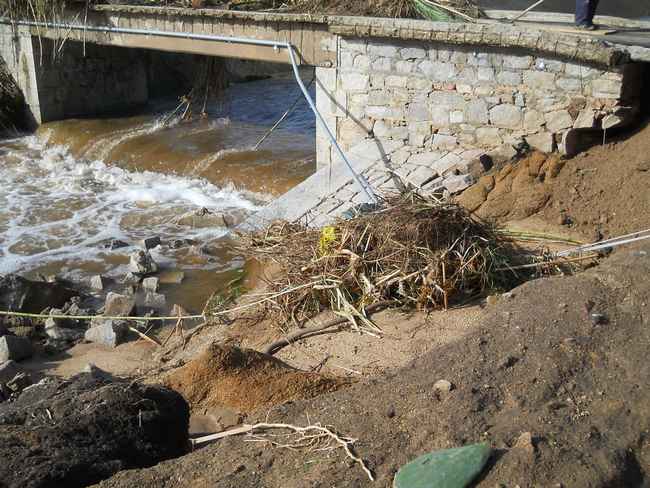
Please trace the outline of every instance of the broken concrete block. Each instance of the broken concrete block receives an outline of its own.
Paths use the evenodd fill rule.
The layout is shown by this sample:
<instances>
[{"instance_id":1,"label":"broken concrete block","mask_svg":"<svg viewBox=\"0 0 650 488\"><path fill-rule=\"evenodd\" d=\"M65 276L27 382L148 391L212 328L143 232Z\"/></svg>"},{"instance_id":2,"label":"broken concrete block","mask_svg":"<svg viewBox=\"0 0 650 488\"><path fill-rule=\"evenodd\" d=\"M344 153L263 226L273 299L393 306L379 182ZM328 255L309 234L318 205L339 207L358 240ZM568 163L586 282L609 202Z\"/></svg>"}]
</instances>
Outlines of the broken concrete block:
<instances>
[{"instance_id":1,"label":"broken concrete block","mask_svg":"<svg viewBox=\"0 0 650 488\"><path fill-rule=\"evenodd\" d=\"M472 185L474 182L474 178L470 175L452 175L445 178L443 182L443 186L451 193L456 193L461 191Z\"/></svg>"},{"instance_id":2,"label":"broken concrete block","mask_svg":"<svg viewBox=\"0 0 650 488\"><path fill-rule=\"evenodd\" d=\"M100 275L96 275L90 278L90 287L95 290L102 291L105 287L106 286L105 279Z\"/></svg>"},{"instance_id":3,"label":"broken concrete block","mask_svg":"<svg viewBox=\"0 0 650 488\"><path fill-rule=\"evenodd\" d=\"M86 341L104 345L108 347L115 347L125 341L128 333L128 327L124 322L106 319L86 331L84 337Z\"/></svg>"},{"instance_id":4,"label":"broken concrete block","mask_svg":"<svg viewBox=\"0 0 650 488\"><path fill-rule=\"evenodd\" d=\"M33 352L31 342L26 338L15 336L6 335L1 337L0 338L0 362L3 362L11 360L19 360L31 357Z\"/></svg>"},{"instance_id":5,"label":"broken concrete block","mask_svg":"<svg viewBox=\"0 0 650 488\"><path fill-rule=\"evenodd\" d=\"M135 306L135 298L131 296L117 294L117 293L109 292L106 298L103 315L108 316L130 316L134 310Z\"/></svg>"},{"instance_id":6,"label":"broken concrete block","mask_svg":"<svg viewBox=\"0 0 650 488\"><path fill-rule=\"evenodd\" d=\"M147 250L152 249L160 245L161 245L161 241L160 237L156 236L155 237L151 237L143 239L141 242L141 246L145 249Z\"/></svg>"},{"instance_id":7,"label":"broken concrete block","mask_svg":"<svg viewBox=\"0 0 650 488\"><path fill-rule=\"evenodd\" d=\"M142 280L142 288L147 291L154 292L158 291L159 282L159 278L155 277L149 277Z\"/></svg>"},{"instance_id":8,"label":"broken concrete block","mask_svg":"<svg viewBox=\"0 0 650 488\"><path fill-rule=\"evenodd\" d=\"M158 266L150 255L148 251L139 250L130 255L130 261L127 269L133 274L142 276L152 274L158 271Z\"/></svg>"},{"instance_id":9,"label":"broken concrete block","mask_svg":"<svg viewBox=\"0 0 650 488\"><path fill-rule=\"evenodd\" d=\"M160 309L164 308L166 305L166 298L164 294L153 292L147 292L145 296L144 303L145 306Z\"/></svg>"}]
</instances>

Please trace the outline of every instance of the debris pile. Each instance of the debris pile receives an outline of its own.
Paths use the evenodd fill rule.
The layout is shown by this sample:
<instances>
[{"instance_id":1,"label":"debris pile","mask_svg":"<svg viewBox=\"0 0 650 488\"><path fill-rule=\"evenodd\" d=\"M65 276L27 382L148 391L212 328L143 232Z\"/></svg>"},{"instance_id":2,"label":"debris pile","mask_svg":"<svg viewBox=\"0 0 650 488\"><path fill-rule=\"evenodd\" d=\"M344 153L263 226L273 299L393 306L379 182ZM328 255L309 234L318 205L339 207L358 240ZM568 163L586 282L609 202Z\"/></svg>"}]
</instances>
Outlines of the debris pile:
<instances>
[{"instance_id":1,"label":"debris pile","mask_svg":"<svg viewBox=\"0 0 650 488\"><path fill-rule=\"evenodd\" d=\"M522 256L518 249L492 225L473 218L462 207L415 194L407 194L389 200L381 210L360 215L349 220L343 220L322 229L307 228L299 224L277 223L262 232L248 236L245 249L260 262L271 262L281 270L274 279L268 279L268 294L264 304L265 312L278 315L281 322L299 324L326 309L331 309L350 320L353 325L369 326L364 314L365 308L374 304L388 302L394 305L404 305L426 310L441 309L495 289L502 289L513 285L519 277L506 270Z\"/></svg>"}]
</instances>

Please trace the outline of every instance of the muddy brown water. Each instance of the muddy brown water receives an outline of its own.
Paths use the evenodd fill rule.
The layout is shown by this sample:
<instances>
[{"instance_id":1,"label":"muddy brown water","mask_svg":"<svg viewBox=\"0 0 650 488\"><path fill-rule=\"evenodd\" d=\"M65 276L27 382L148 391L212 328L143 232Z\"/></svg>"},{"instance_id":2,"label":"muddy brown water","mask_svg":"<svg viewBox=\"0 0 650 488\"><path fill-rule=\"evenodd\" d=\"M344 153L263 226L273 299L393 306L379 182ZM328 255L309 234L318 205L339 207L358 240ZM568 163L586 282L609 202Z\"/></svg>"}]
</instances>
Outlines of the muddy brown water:
<instances>
[{"instance_id":1,"label":"muddy brown water","mask_svg":"<svg viewBox=\"0 0 650 488\"><path fill-rule=\"evenodd\" d=\"M290 76L279 75L271 79L232 85L220 102L208 105L208 116L187 122L172 120L169 125L162 122L178 103L174 98L157 100L138 115L99 119L69 120L44 124L35 134L0 143L0 274L17 272L29 277L55 274L78 281L87 281L92 275L100 273L119 280L126 272L128 255L142 238L159 235L165 244L178 239L193 239L199 245L161 246L151 253L162 268L183 271L186 277L181 285L169 284L161 286L170 303L181 303L190 310L200 310L205 300L213 291L240 274L244 263L229 241L226 223L235 224L310 175L315 169L315 128L313 115L303 101L257 151L254 145L301 93ZM132 246L113 250L103 249L101 243L108 239L119 239ZM209 245L208 253L200 248Z\"/></svg>"}]
</instances>

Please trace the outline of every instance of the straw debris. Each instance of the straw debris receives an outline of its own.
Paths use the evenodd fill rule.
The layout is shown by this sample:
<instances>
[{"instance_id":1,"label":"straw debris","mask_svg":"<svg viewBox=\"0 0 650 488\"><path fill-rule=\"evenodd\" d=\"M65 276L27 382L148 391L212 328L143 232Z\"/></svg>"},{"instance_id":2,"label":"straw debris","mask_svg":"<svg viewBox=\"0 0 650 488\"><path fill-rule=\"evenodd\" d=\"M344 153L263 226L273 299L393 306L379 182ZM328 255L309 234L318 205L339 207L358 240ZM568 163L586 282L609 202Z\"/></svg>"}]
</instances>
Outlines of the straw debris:
<instances>
[{"instance_id":1,"label":"straw debris","mask_svg":"<svg viewBox=\"0 0 650 488\"><path fill-rule=\"evenodd\" d=\"M390 198L381 210L337 222L322 229L312 229L296 223L274 223L265 231L247 236L244 251L261 262L272 262L281 270L275 278L268 280L268 295L274 297L263 302L264 314L275 314L280 323L300 325L327 308L347 319L355 330L372 334L381 333L366 316L365 308L374 304L390 301L396 306L407 306L423 310L443 309L476 296L512 286L520 277L512 271L502 271L521 261L516 259L519 253L511 240L503 235L493 225L474 219L460 206L413 194Z\"/></svg>"}]
</instances>

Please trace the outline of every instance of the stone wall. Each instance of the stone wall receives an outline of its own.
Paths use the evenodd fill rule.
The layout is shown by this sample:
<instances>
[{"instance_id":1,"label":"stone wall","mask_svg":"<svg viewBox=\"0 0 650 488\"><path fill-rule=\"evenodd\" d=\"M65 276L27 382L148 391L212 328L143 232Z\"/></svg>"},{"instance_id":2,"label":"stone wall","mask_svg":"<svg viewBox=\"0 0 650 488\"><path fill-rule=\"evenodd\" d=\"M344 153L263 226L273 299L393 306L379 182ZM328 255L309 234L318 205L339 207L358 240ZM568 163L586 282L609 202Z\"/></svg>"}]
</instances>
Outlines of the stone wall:
<instances>
[{"instance_id":1,"label":"stone wall","mask_svg":"<svg viewBox=\"0 0 650 488\"><path fill-rule=\"evenodd\" d=\"M480 148L493 153L512 154L512 147L526 142L531 146L548 152L558 149L565 153L564 137L569 129L598 127L603 118L617 111L621 105L638 105L640 96L639 84L625 83L630 64L607 71L573 62L487 48L477 51L455 46L451 48L438 44L342 38L339 44L339 70L319 70L321 84L331 95L320 104L344 148L350 149L362 139L373 137L390 144L403 140L405 148L399 155L408 162L426 159L422 154L451 150ZM327 165L332 158L328 142L319 138L319 165Z\"/></svg>"},{"instance_id":2,"label":"stone wall","mask_svg":"<svg viewBox=\"0 0 650 488\"><path fill-rule=\"evenodd\" d=\"M497 158L509 159L527 145L546 152L567 150L567 145L576 146L578 137L567 137L590 129L611 128L627 120L640 107L642 71L639 64L627 64L609 69L558 58L547 58L522 51L483 47L479 50L428 42L342 37L338 41L338 68L317 68L317 106L357 172L365 178L380 196L411 186L426 191L458 192L469 186ZM300 220L311 225L322 225L369 200L353 181L322 127L317 127L317 173L255 216L252 223L258 226L275 219Z\"/></svg>"},{"instance_id":3,"label":"stone wall","mask_svg":"<svg viewBox=\"0 0 650 488\"><path fill-rule=\"evenodd\" d=\"M17 30L5 25L0 25L0 54L24 95L30 113L37 125L44 122L78 116L101 115L131 108L147 102L148 98L145 57L140 50L101 46L69 41L59 50L60 44L49 39L32 36L23 28Z\"/></svg>"}]
</instances>

